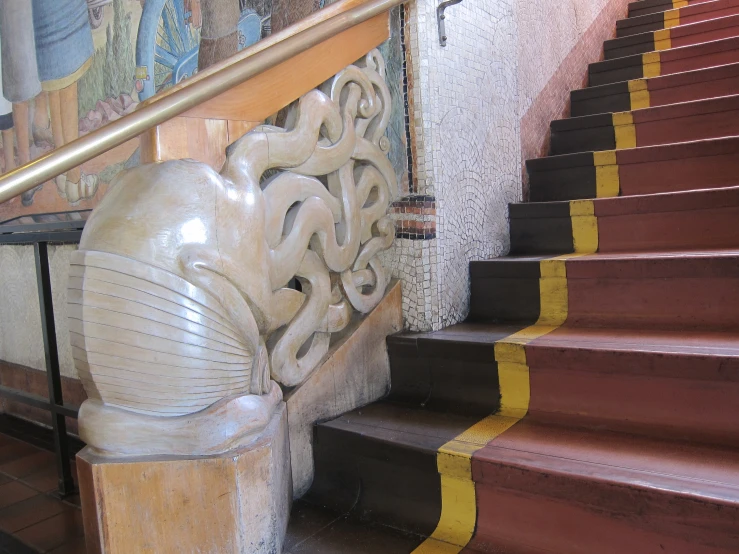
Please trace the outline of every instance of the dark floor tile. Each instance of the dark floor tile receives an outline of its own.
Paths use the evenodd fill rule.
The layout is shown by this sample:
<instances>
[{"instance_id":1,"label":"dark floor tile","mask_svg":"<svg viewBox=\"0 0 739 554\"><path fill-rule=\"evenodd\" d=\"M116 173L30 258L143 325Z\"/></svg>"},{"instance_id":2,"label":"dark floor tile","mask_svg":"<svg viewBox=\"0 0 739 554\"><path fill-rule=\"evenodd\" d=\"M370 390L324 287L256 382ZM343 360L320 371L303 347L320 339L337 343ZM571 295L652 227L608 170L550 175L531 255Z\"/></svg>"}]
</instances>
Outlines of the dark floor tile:
<instances>
[{"instance_id":1,"label":"dark floor tile","mask_svg":"<svg viewBox=\"0 0 739 554\"><path fill-rule=\"evenodd\" d=\"M41 469L25 476L21 479L24 483L41 492L50 492L58 489L59 479L55 465L44 467ZM76 486L77 483L76 462L71 461L71 468L73 479Z\"/></svg>"},{"instance_id":2,"label":"dark floor tile","mask_svg":"<svg viewBox=\"0 0 739 554\"><path fill-rule=\"evenodd\" d=\"M63 500L70 505L77 508L81 508L81 501L79 493L65 497Z\"/></svg>"},{"instance_id":3,"label":"dark floor tile","mask_svg":"<svg viewBox=\"0 0 739 554\"><path fill-rule=\"evenodd\" d=\"M284 544L284 549L287 550L316 534L341 517L335 513L308 503L303 501L298 500L293 504Z\"/></svg>"},{"instance_id":4,"label":"dark floor tile","mask_svg":"<svg viewBox=\"0 0 739 554\"><path fill-rule=\"evenodd\" d=\"M38 551L24 544L12 536L8 534L0 532L0 554L37 554Z\"/></svg>"},{"instance_id":5,"label":"dark floor tile","mask_svg":"<svg viewBox=\"0 0 739 554\"><path fill-rule=\"evenodd\" d=\"M36 453L40 450L26 443L16 440L10 438L10 441L0 446L0 464L4 464L32 454Z\"/></svg>"},{"instance_id":6,"label":"dark floor tile","mask_svg":"<svg viewBox=\"0 0 739 554\"><path fill-rule=\"evenodd\" d=\"M41 450L37 450L29 455L17 458L13 460L0 465L0 472L19 478L26 476L48 467L55 468L55 459L53 453Z\"/></svg>"},{"instance_id":7,"label":"dark floor tile","mask_svg":"<svg viewBox=\"0 0 739 554\"><path fill-rule=\"evenodd\" d=\"M65 504L61 501L41 494L35 496L6 507L0 510L0 529L7 532L12 533L33 525L58 514L65 510L74 510L74 508Z\"/></svg>"},{"instance_id":8,"label":"dark floor tile","mask_svg":"<svg viewBox=\"0 0 739 554\"><path fill-rule=\"evenodd\" d=\"M12 481L0 486L0 508L4 508L12 505L37 495L37 491L21 483L14 481Z\"/></svg>"},{"instance_id":9,"label":"dark floor tile","mask_svg":"<svg viewBox=\"0 0 739 554\"><path fill-rule=\"evenodd\" d=\"M84 537L77 537L66 542L60 546L50 551L49 554L86 554L86 549Z\"/></svg>"},{"instance_id":10,"label":"dark floor tile","mask_svg":"<svg viewBox=\"0 0 739 554\"><path fill-rule=\"evenodd\" d=\"M22 541L44 552L52 550L80 537L84 534L81 511L75 510L65 510L58 515L26 528L16 533L16 537Z\"/></svg>"},{"instance_id":11,"label":"dark floor tile","mask_svg":"<svg viewBox=\"0 0 739 554\"><path fill-rule=\"evenodd\" d=\"M342 518L310 538L290 548L289 553L294 554L398 554L407 554L411 552L423 541L423 537L402 533L389 528L371 524L354 522Z\"/></svg>"},{"instance_id":12,"label":"dark floor tile","mask_svg":"<svg viewBox=\"0 0 739 554\"><path fill-rule=\"evenodd\" d=\"M4 474L0 473L0 485L3 485L13 480L12 478Z\"/></svg>"}]
</instances>

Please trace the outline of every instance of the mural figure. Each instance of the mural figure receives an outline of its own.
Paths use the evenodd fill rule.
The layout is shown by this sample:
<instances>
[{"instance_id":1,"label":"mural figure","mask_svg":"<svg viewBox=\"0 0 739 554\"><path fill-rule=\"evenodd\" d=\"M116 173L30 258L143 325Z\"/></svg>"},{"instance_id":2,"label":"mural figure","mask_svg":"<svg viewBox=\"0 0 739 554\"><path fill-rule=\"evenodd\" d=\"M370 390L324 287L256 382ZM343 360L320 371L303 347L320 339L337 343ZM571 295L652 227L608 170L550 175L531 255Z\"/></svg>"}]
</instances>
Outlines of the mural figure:
<instances>
[{"instance_id":1,"label":"mural figure","mask_svg":"<svg viewBox=\"0 0 739 554\"><path fill-rule=\"evenodd\" d=\"M86 0L57 0L53 3L46 0L33 0L33 17L38 75L43 91L48 93L48 99L54 143L57 148L79 137L77 80L89 69L94 50ZM57 177L57 189L71 204L82 198L93 197L97 187L97 177L93 175L83 175L78 167L67 172L66 176Z\"/></svg>"},{"instance_id":2,"label":"mural figure","mask_svg":"<svg viewBox=\"0 0 739 554\"><path fill-rule=\"evenodd\" d=\"M77 138L79 134L78 118L77 81L89 69L93 46L86 0L29 1L13 0L0 3L0 54L2 58L2 80L3 100L12 103L13 121L19 164L24 164L31 160L31 139L40 141L52 139L54 146L59 147ZM97 178L93 175L82 175L79 167L55 179L59 193L71 203L93 196L97 187ZM6 163L12 156L13 144L9 133L3 133L9 139L4 144L6 171L15 165ZM23 205L30 205L38 187L22 196ZM33 124L29 119L33 108Z\"/></svg>"},{"instance_id":3,"label":"mural figure","mask_svg":"<svg viewBox=\"0 0 739 554\"><path fill-rule=\"evenodd\" d=\"M0 0L0 132L3 152L0 156L0 169L6 172L134 111L140 102L269 35L273 31L279 30L329 3L325 0ZM41 187L22 195L21 202L0 203L0 222L25 214L66 211L71 207L92 208L97 205L118 173L137 164L137 141L133 140L90 161L60 177L51 186ZM397 97L396 77L399 73L400 57L391 55L387 57L391 91ZM391 136L398 135L394 115ZM400 160L394 160L394 166L404 167Z\"/></svg>"}]
</instances>

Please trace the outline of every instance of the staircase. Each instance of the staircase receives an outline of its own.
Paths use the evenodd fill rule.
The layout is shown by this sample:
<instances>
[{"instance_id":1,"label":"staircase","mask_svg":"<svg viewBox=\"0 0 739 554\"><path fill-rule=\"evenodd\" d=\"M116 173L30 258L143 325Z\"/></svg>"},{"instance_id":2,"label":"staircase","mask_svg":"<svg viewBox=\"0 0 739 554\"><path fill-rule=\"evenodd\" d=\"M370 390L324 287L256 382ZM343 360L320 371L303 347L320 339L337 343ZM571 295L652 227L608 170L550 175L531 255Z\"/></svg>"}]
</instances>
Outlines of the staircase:
<instances>
[{"instance_id":1,"label":"staircase","mask_svg":"<svg viewBox=\"0 0 739 554\"><path fill-rule=\"evenodd\" d=\"M511 256L471 264L471 311L468 321L437 332L394 336L388 342L392 371L392 391L386 399L315 427L316 480L306 500L370 525L372 532L343 550L324 545L311 551L308 542L290 552L468 552L582 554L711 554L739 552L739 0L642 0L629 5L629 18L617 23L617 38L605 42L605 60L589 66L589 87L571 92L571 118L551 123L551 155L527 162L531 203L510 205Z\"/></svg>"}]
</instances>

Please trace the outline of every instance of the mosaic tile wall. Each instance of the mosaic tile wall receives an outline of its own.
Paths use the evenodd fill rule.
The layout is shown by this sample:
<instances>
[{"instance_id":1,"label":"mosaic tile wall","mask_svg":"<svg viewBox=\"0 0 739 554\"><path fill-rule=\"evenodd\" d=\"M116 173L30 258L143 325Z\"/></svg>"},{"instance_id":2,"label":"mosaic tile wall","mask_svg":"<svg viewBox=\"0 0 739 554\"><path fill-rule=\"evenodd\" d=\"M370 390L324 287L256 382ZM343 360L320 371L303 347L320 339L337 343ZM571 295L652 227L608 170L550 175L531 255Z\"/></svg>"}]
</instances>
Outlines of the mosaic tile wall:
<instances>
[{"instance_id":1,"label":"mosaic tile wall","mask_svg":"<svg viewBox=\"0 0 739 554\"><path fill-rule=\"evenodd\" d=\"M592 30L599 15L605 23L597 29L612 28L617 12L627 4L624 0L499 0L465 1L446 10L447 47L440 47L436 19L437 0L417 0L406 7L406 43L409 72L409 118L413 164L410 195L395 206L394 212L399 238L387 259L397 276L403 279L405 324L412 330L439 329L464 319L469 309L469 261L505 255L509 248L507 204L522 200L522 120L533 105L537 107L540 118L527 125L527 134L545 136L549 120L560 116L569 91L586 76L586 61L599 58L602 30ZM565 70L566 75L546 89L571 52L578 52ZM550 102L537 101L542 91L556 99Z\"/></svg>"}]
</instances>

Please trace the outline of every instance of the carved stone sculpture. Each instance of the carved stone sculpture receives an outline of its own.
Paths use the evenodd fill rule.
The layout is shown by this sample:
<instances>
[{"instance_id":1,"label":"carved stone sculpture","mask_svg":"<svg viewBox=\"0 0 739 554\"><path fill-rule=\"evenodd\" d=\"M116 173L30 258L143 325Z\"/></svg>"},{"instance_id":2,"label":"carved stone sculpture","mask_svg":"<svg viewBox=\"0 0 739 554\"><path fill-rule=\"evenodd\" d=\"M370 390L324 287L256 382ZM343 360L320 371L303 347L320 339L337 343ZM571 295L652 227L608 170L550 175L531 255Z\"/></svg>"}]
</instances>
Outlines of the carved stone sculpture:
<instances>
[{"instance_id":1,"label":"carved stone sculpture","mask_svg":"<svg viewBox=\"0 0 739 554\"><path fill-rule=\"evenodd\" d=\"M320 88L306 94L290 108L286 128L259 126L231 146L220 174L203 164L187 160L140 166L119 176L89 220L72 261L69 297L71 337L77 369L89 396L80 413L81 437L102 455L185 454L215 454L248 444L266 427L282 398L278 383L289 387L303 383L327 352L331 334L347 326L353 311L368 312L381 300L390 277L376 255L391 245L395 231L386 211L397 192L396 176L386 154L390 143L384 135L390 113L390 96L384 81L384 61L375 50L359 63L349 66Z\"/></svg>"}]
</instances>

